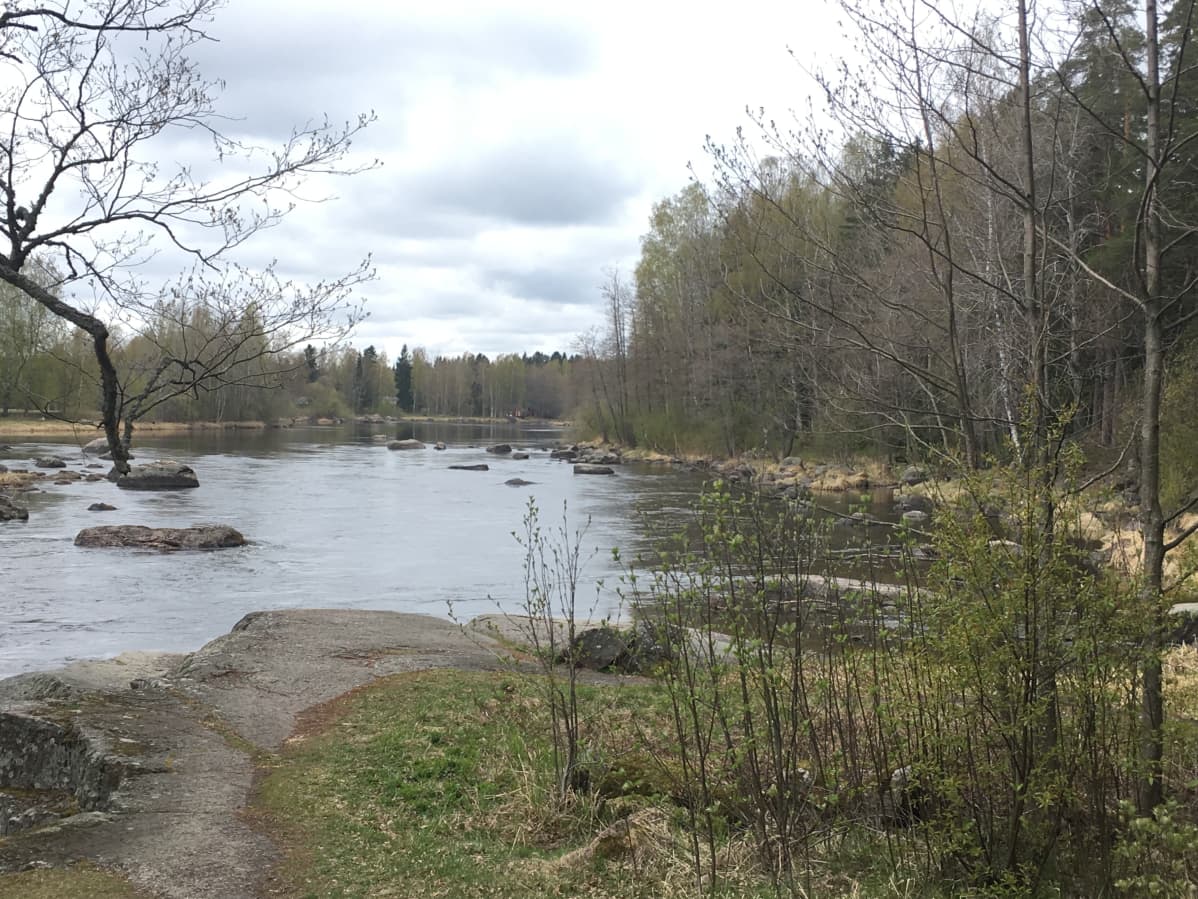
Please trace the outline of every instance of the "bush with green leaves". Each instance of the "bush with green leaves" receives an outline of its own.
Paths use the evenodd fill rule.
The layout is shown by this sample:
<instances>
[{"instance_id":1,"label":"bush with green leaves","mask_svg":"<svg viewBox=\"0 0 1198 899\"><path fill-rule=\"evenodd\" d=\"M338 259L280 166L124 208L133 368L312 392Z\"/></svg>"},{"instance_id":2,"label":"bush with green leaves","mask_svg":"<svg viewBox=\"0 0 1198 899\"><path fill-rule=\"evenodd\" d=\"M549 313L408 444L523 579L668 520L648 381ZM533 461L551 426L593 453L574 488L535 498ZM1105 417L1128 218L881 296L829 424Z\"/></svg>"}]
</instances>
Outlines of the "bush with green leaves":
<instances>
[{"instance_id":1,"label":"bush with green leaves","mask_svg":"<svg viewBox=\"0 0 1198 899\"><path fill-rule=\"evenodd\" d=\"M1120 801L1129 797L1134 779L1136 676L1141 660L1142 621L1131 585L1095 572L1071 534L1077 501L1068 487L1027 470L972 477L933 522L938 560L929 571L909 565L901 586L863 582L851 590L821 574L823 529L809 507L715 485L696 510L698 536L663 553L654 570L629 579L636 614L657 623L670 651L660 676L671 701L682 800L689 816L693 862L702 884L718 884L721 850L730 838L751 838L759 865L781 891L801 896L813 875L845 844L874 846L870 863L879 877L913 872L942 891L995 895L1094 894L1113 885Z\"/></svg>"}]
</instances>

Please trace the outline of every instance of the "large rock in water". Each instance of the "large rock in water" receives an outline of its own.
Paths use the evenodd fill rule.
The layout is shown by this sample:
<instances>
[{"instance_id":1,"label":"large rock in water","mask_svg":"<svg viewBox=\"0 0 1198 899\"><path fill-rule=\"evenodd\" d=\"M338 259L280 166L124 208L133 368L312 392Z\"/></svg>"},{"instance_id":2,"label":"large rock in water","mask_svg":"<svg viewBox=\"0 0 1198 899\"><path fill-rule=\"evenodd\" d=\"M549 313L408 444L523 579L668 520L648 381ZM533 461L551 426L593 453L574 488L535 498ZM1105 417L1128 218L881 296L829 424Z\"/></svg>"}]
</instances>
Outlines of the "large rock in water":
<instances>
[{"instance_id":1,"label":"large rock in water","mask_svg":"<svg viewBox=\"0 0 1198 899\"><path fill-rule=\"evenodd\" d=\"M106 437L98 437L84 445L82 449L83 454L88 455L99 455L109 452L109 447L108 442Z\"/></svg>"},{"instance_id":2,"label":"large rock in water","mask_svg":"<svg viewBox=\"0 0 1198 899\"><path fill-rule=\"evenodd\" d=\"M610 467L605 465L577 463L573 467L573 473L576 475L614 475L614 470Z\"/></svg>"},{"instance_id":3,"label":"large rock in water","mask_svg":"<svg viewBox=\"0 0 1198 899\"><path fill-rule=\"evenodd\" d=\"M424 449L426 445L417 439L405 439L403 440L397 440L387 443L387 450L401 450Z\"/></svg>"},{"instance_id":4,"label":"large rock in water","mask_svg":"<svg viewBox=\"0 0 1198 899\"><path fill-rule=\"evenodd\" d=\"M194 488L199 486L198 479L193 469L186 465L168 460L159 460L154 462L133 466L128 474L116 478L117 486L124 489L157 490Z\"/></svg>"},{"instance_id":5,"label":"large rock in water","mask_svg":"<svg viewBox=\"0 0 1198 899\"><path fill-rule=\"evenodd\" d=\"M36 457L33 464L39 468L66 468L66 462L57 456Z\"/></svg>"},{"instance_id":6,"label":"large rock in water","mask_svg":"<svg viewBox=\"0 0 1198 899\"><path fill-rule=\"evenodd\" d=\"M17 505L7 496L0 494L0 522L15 520L28 520L28 511L24 507Z\"/></svg>"},{"instance_id":7,"label":"large rock in water","mask_svg":"<svg viewBox=\"0 0 1198 899\"><path fill-rule=\"evenodd\" d=\"M508 444L496 444L486 448L487 453L502 455L508 454L512 452L512 447Z\"/></svg>"},{"instance_id":8,"label":"large rock in water","mask_svg":"<svg viewBox=\"0 0 1198 899\"><path fill-rule=\"evenodd\" d=\"M74 542L77 547L128 547L167 550L204 550L242 546L246 543L244 536L232 527L221 525L209 525L186 528L152 528L134 525L115 525L85 528L78 533Z\"/></svg>"}]
</instances>

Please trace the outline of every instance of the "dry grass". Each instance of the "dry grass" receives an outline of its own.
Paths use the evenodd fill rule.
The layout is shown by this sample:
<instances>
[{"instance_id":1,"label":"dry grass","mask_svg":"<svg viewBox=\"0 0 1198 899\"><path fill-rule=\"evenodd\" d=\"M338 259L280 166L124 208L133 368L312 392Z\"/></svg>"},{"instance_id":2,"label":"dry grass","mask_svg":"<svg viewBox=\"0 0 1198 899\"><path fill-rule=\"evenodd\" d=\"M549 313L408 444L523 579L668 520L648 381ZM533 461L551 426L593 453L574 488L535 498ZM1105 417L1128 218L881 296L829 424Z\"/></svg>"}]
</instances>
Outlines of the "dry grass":
<instances>
[{"instance_id":1,"label":"dry grass","mask_svg":"<svg viewBox=\"0 0 1198 899\"><path fill-rule=\"evenodd\" d=\"M1166 654L1164 662L1164 671L1166 682L1166 695L1171 716L1198 720L1198 645L1182 645L1173 648Z\"/></svg>"},{"instance_id":2,"label":"dry grass","mask_svg":"<svg viewBox=\"0 0 1198 899\"><path fill-rule=\"evenodd\" d=\"M0 896L24 899L144 899L149 895L136 889L123 877L86 863L81 863L67 869L51 868L42 868L21 872L0 875Z\"/></svg>"},{"instance_id":3,"label":"dry grass","mask_svg":"<svg viewBox=\"0 0 1198 899\"><path fill-rule=\"evenodd\" d=\"M81 446L98 436L103 436L98 423L89 421L70 422L47 419L25 419L9 418L0 420L0 436L10 437L41 436L69 436ZM138 422L135 427L135 434L149 432L163 434L185 433L193 431L232 430L262 430L268 426L263 421L231 421L223 422L205 421L201 422Z\"/></svg>"},{"instance_id":4,"label":"dry grass","mask_svg":"<svg viewBox=\"0 0 1198 899\"><path fill-rule=\"evenodd\" d=\"M0 472L0 488L19 489L27 486L40 480L44 479L44 475L40 472L16 471Z\"/></svg>"}]
</instances>

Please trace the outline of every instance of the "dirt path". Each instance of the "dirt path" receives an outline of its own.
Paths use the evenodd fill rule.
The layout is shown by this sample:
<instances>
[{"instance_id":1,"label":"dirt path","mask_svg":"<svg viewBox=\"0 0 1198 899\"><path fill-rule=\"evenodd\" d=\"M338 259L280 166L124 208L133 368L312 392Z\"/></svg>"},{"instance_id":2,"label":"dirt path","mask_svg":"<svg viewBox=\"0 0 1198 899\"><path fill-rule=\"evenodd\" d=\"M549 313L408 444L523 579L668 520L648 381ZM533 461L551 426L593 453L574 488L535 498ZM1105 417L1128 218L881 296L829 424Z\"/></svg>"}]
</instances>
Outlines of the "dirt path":
<instances>
[{"instance_id":1,"label":"dirt path","mask_svg":"<svg viewBox=\"0 0 1198 899\"><path fill-rule=\"evenodd\" d=\"M421 615L349 610L292 610L249 614L229 633L189 656L133 654L102 662L77 663L59 671L0 681L0 783L12 783L13 767L45 766L47 779L70 767L80 779L120 772L119 787L101 808L0 839L0 874L36 864L61 865L84 859L119 871L150 894L175 899L236 899L255 896L276 858L276 847L243 818L257 768L288 739L301 712L384 675L440 667L476 669L496 667L498 646L482 635L466 637L451 623ZM45 744L44 735L62 733Z\"/></svg>"}]
</instances>

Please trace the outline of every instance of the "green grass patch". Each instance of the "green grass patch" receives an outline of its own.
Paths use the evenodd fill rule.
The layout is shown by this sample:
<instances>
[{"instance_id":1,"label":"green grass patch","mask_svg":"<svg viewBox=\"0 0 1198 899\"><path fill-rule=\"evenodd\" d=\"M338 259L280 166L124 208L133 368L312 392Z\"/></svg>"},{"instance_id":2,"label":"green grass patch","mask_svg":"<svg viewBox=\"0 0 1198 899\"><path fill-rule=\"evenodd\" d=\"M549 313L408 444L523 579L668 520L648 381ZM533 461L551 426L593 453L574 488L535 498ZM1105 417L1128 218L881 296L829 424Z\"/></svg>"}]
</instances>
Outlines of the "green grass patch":
<instances>
[{"instance_id":1,"label":"green grass patch","mask_svg":"<svg viewBox=\"0 0 1198 899\"><path fill-rule=\"evenodd\" d=\"M18 899L146 899L149 894L137 890L122 877L114 873L85 864L79 864L67 869L48 868L0 875L0 896Z\"/></svg>"},{"instance_id":2,"label":"green grass patch","mask_svg":"<svg viewBox=\"0 0 1198 899\"><path fill-rule=\"evenodd\" d=\"M270 880L271 895L287 897L469 897L585 896L600 899L700 896L693 868L685 794L665 690L660 683L580 688L582 727L592 790L563 804L553 800L553 769L542 680L533 675L439 670L393 676L315 710L275 759L267 760L257 799L257 813L285 848L285 858ZM813 819L809 860L779 895L753 850L752 832L735 812L744 802L728 772L722 772L714 798L728 814L717 849L720 889L713 893L705 883L702 896L745 899L770 896L941 897L959 894L909 862L888 859L888 836L874 827L825 826ZM611 828L638 821L632 846L609 853Z\"/></svg>"},{"instance_id":3,"label":"green grass patch","mask_svg":"<svg viewBox=\"0 0 1198 899\"><path fill-rule=\"evenodd\" d=\"M312 735L293 738L261 784L259 806L290 848L278 879L284 896L309 897L391 896L518 897L539 894L626 897L661 895L649 884L636 881L622 865L561 865L558 857L583 844L604 826L597 801L583 797L571 808L553 808L541 790L549 763L545 747L526 740L525 727L542 711L527 679L442 670L392 677L325 706Z\"/></svg>"}]
</instances>

